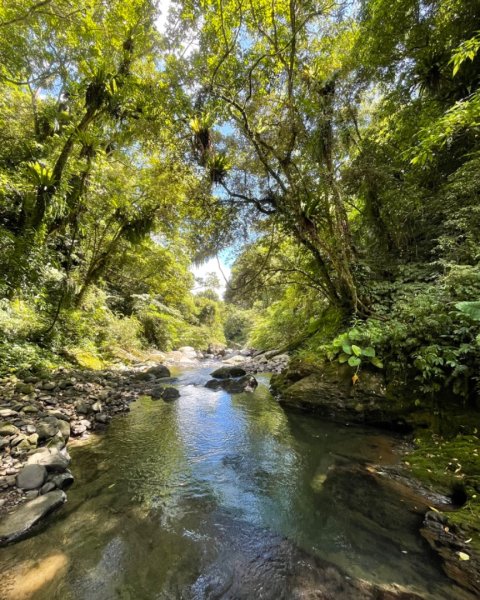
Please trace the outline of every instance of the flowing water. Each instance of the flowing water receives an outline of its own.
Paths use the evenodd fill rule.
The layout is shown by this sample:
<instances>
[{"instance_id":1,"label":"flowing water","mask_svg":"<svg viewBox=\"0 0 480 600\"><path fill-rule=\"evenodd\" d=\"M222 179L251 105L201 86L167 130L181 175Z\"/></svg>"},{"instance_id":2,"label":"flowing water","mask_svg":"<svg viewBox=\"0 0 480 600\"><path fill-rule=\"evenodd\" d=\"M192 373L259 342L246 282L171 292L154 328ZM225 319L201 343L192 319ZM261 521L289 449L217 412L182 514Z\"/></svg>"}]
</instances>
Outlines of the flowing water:
<instances>
[{"instance_id":1,"label":"flowing water","mask_svg":"<svg viewBox=\"0 0 480 600\"><path fill-rule=\"evenodd\" d=\"M0 550L0 598L13 599L65 600L222 599L294 598L293 589L315 589L315 560L333 562L351 578L382 584L398 584L426 598L461 598L443 575L438 561L417 532L421 518L399 503L392 506L379 489L371 489L355 477L355 466L366 463L389 464L397 460L391 439L376 431L330 425L310 415L285 412L269 394L265 378L255 393L232 395L203 388L212 366L178 371L181 399L171 403L143 398L131 405L131 413L114 418L106 433L70 449L76 483L68 492L68 502L30 538ZM335 469L340 473L332 486L327 478ZM306 594L297 597L325 598Z\"/></svg>"}]
</instances>

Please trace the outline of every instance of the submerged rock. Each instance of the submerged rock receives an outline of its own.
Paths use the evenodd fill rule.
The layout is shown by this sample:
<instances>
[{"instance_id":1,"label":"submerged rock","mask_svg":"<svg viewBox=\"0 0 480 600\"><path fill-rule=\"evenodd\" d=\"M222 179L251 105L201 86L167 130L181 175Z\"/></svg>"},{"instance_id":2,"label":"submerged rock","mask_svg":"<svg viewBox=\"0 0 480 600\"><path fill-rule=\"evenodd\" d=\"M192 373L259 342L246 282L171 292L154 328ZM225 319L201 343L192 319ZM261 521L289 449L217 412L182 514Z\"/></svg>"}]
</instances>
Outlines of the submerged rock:
<instances>
[{"instance_id":1,"label":"submerged rock","mask_svg":"<svg viewBox=\"0 0 480 600\"><path fill-rule=\"evenodd\" d=\"M298 600L421 600L421 596L398 585L378 585L350 576L337 566L327 561L306 552L290 541L267 530L256 528L247 523L222 523L222 534L218 538L227 540L216 559L182 597L192 597L204 600L214 598L218 600L250 600L254 598Z\"/></svg>"},{"instance_id":2,"label":"submerged rock","mask_svg":"<svg viewBox=\"0 0 480 600\"><path fill-rule=\"evenodd\" d=\"M0 522L0 546L14 541L22 537L36 524L45 516L63 504L66 500L66 496L64 492L60 490L55 490L40 496L22 505L11 513L7 514Z\"/></svg>"},{"instance_id":3,"label":"submerged rock","mask_svg":"<svg viewBox=\"0 0 480 600\"><path fill-rule=\"evenodd\" d=\"M149 395L154 399L162 399L166 401L172 400L176 399L180 397L180 392L176 388L168 386L158 386L151 389Z\"/></svg>"},{"instance_id":4,"label":"submerged rock","mask_svg":"<svg viewBox=\"0 0 480 600\"><path fill-rule=\"evenodd\" d=\"M230 393L235 393L250 392L254 391L258 384L257 380L252 375L247 375L238 378L216 379L209 380L205 385L206 388L214 390L222 389Z\"/></svg>"}]
</instances>

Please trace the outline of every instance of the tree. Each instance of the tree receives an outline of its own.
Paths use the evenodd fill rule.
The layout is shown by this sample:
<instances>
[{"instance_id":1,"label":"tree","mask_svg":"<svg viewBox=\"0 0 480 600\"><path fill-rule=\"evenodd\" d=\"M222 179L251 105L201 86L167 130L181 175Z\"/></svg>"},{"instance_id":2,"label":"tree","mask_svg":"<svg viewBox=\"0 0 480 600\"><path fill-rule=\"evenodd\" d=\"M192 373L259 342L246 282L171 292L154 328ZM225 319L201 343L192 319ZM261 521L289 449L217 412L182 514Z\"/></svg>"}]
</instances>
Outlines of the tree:
<instances>
[{"instance_id":1,"label":"tree","mask_svg":"<svg viewBox=\"0 0 480 600\"><path fill-rule=\"evenodd\" d=\"M212 183L222 189L227 198L241 206L253 206L263 218L275 219L305 247L315 259L318 285L329 300L350 312L367 311L364 300L359 297L355 277L356 253L350 229L348 206L339 176L339 168L347 155L341 132L347 130L349 138L355 139L355 108L350 101L342 78L349 52L355 39L355 28L351 19L341 19L336 6L330 2L321 3L286 0L272 3L259 0L255 2L222 0L193 4L201 13L201 31L200 50L192 66L192 76L202 82L202 91L198 98L196 119L192 124L196 152L201 164L205 165ZM212 138L210 113L217 114L225 150L216 148ZM231 170L225 152L234 159Z\"/></svg>"}]
</instances>

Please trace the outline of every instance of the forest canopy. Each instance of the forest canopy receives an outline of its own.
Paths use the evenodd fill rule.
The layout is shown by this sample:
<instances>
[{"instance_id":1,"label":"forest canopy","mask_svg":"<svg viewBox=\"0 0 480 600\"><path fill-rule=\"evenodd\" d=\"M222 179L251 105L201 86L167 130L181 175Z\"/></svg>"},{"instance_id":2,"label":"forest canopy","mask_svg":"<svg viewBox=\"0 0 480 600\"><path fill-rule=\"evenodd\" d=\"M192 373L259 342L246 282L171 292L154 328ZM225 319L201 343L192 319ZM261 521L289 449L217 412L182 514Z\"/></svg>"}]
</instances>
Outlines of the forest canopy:
<instances>
[{"instance_id":1,"label":"forest canopy","mask_svg":"<svg viewBox=\"0 0 480 600\"><path fill-rule=\"evenodd\" d=\"M476 395L479 362L480 280L480 169L480 3L476 0L211 0L171 2L165 25L158 25L163 2L79 0L3 1L0 12L0 358L3 370L87 354L99 360L153 346L163 350L189 344L204 349L211 343L235 342L269 350L292 346L304 360L348 362L355 375L362 368L383 369L388 377L411 381L427 394L447 386L464 398ZM195 295L191 265L233 249L237 254L223 301L214 288Z\"/></svg>"}]
</instances>

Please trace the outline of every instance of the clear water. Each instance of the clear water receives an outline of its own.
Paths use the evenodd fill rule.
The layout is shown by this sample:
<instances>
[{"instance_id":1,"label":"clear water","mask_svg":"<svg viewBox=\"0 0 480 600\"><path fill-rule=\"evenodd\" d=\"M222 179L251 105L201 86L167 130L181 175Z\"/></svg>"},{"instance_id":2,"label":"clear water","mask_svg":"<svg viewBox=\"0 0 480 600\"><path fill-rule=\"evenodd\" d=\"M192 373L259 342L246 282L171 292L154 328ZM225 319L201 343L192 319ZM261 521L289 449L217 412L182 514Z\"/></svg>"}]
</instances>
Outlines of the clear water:
<instances>
[{"instance_id":1,"label":"clear water","mask_svg":"<svg viewBox=\"0 0 480 600\"><path fill-rule=\"evenodd\" d=\"M76 484L68 491L68 504L48 518L48 523L26 540L0 550L0 598L19 600L23 598L102 600L250 598L288 598L288 564L295 564L297 582L309 568L309 556L334 562L350 576L381 584L399 584L425 598L465 598L443 575L438 561L418 533L418 516L411 513L408 506L382 499L382 491L348 478L348 469L364 462L387 464L396 461L392 440L376 431L327 424L309 415L285 412L268 393L266 378L254 394L232 395L203 388L211 367L179 372L180 399L170 404L145 398L131 405L131 413L114 418L107 432L71 449ZM346 483L333 488L324 482L335 466L345 470Z\"/></svg>"}]
</instances>

